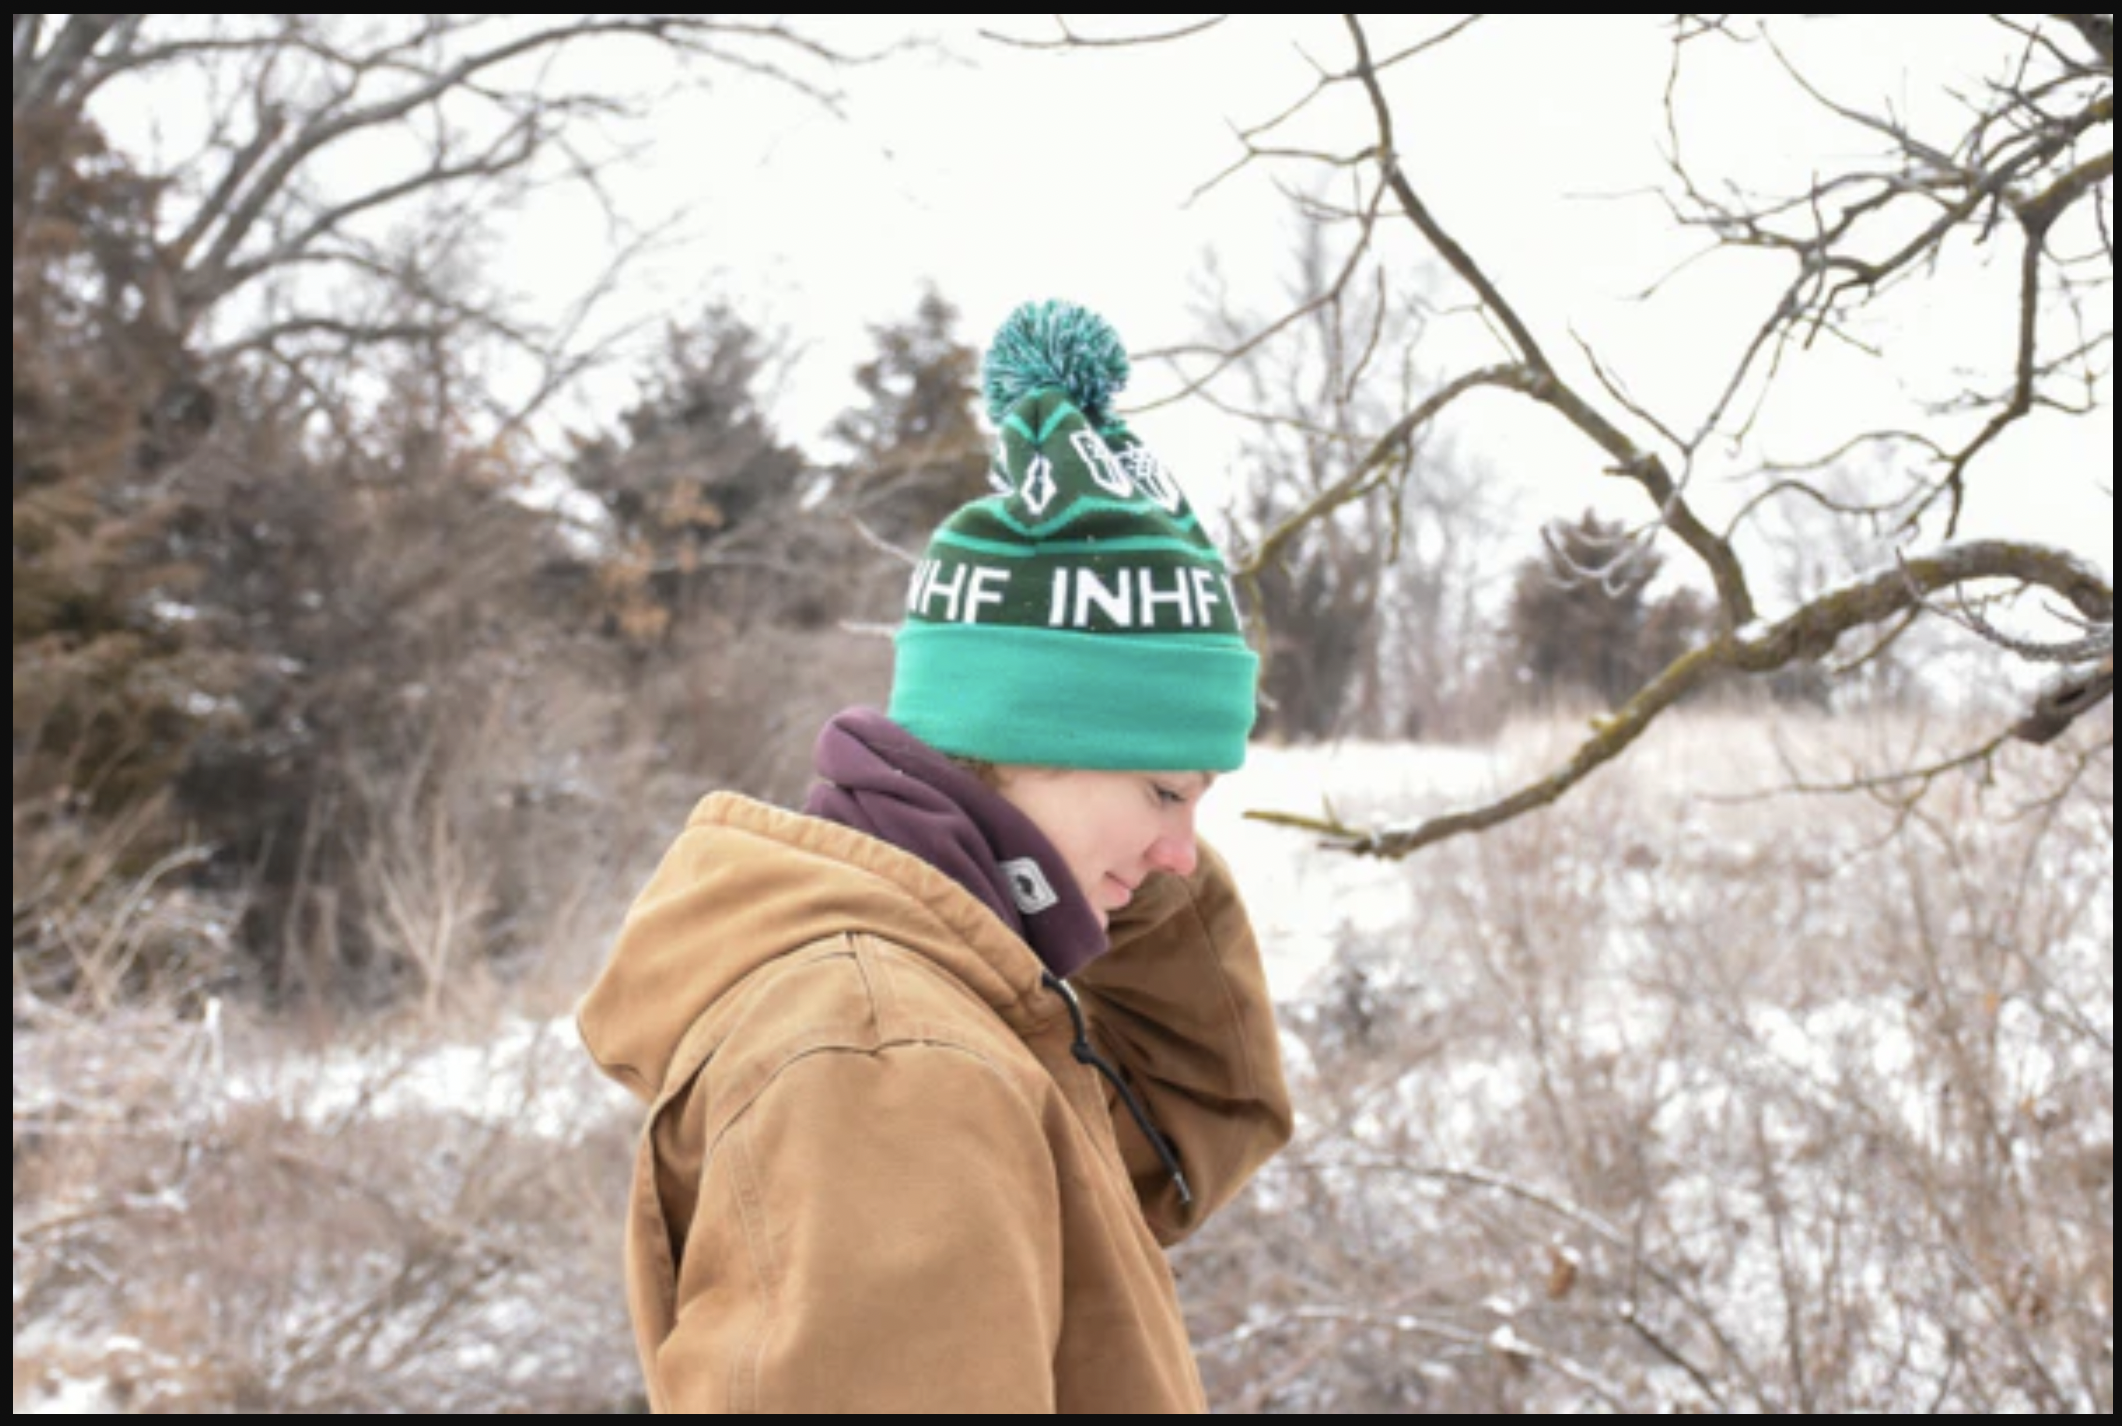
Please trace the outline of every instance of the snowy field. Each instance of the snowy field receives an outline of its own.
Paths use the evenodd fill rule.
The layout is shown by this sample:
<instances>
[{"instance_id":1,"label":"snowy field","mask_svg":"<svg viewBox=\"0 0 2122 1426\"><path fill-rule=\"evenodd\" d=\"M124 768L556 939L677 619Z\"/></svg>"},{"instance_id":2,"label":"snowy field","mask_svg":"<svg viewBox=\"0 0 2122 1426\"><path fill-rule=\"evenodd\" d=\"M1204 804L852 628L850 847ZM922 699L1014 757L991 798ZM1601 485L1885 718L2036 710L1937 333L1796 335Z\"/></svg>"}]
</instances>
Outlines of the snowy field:
<instances>
[{"instance_id":1,"label":"snowy field","mask_svg":"<svg viewBox=\"0 0 2122 1426\"><path fill-rule=\"evenodd\" d=\"M1795 782L1838 784L1925 761L1948 735L1914 726L1860 730L1698 717L1667 730L1551 814L1387 868L1318 852L1276 829L1224 820L1211 829L1240 867L1266 938L1306 1117L1298 1148L1262 1182L1247 1272L1223 1288L1243 1305L1207 1335L1212 1375L1233 1410L1424 1411L2108 1410L2112 1400L2113 897L2111 760L2013 753L1987 775L1951 774L1914 810L1872 798L1757 797ZM1491 753L1359 748L1265 755L1229 788L1250 805L1314 815L1325 798L1348 825L1402 824L1490 799L1558 766L1571 730L1550 726L1506 734ZM1277 1240L1299 1222L1310 1245L1292 1255ZM1317 1252L1321 1235L1364 1250Z\"/></svg>"},{"instance_id":2,"label":"snowy field","mask_svg":"<svg viewBox=\"0 0 2122 1426\"><path fill-rule=\"evenodd\" d=\"M1268 958L1302 1117L1300 1141L1180 1264L1205 1370L1220 1409L1267 1411L2107 1410L2112 1407L2112 767L2096 757L2067 798L2047 803L2068 755L2010 755L1991 784L1957 774L1908 816L1865 798L1745 797L1801 778L1841 781L1923 741L1912 727L1852 735L1702 717L1671 727L1549 814L1395 864L1352 859L1243 816L1258 809L1394 824L1473 805L1554 767L1575 731L1552 723L1506 733L1493 748L1262 749L1204 805L1203 833L1237 868ZM246 1023L80 1025L54 1012L14 1033L16 1410L616 1410L631 1391L631 1350L612 1268L634 1105L590 1070L556 1004L455 1036L290 1053L282 1036Z\"/></svg>"}]
</instances>

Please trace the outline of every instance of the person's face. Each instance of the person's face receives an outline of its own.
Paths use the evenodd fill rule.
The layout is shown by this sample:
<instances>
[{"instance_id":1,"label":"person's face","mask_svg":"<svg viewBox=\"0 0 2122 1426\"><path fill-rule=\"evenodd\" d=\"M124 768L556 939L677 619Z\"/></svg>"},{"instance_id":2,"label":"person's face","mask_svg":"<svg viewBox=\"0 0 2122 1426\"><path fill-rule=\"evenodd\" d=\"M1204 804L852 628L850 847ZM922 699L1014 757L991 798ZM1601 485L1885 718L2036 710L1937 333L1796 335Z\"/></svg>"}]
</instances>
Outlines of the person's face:
<instances>
[{"instance_id":1,"label":"person's face","mask_svg":"<svg viewBox=\"0 0 2122 1426\"><path fill-rule=\"evenodd\" d=\"M1052 842L1104 925L1112 912L1126 906L1148 876L1160 872L1189 876L1197 865L1195 817L1199 802L1216 780L1213 774L1116 772L1022 768L1000 768L1001 794L1031 819Z\"/></svg>"}]
</instances>

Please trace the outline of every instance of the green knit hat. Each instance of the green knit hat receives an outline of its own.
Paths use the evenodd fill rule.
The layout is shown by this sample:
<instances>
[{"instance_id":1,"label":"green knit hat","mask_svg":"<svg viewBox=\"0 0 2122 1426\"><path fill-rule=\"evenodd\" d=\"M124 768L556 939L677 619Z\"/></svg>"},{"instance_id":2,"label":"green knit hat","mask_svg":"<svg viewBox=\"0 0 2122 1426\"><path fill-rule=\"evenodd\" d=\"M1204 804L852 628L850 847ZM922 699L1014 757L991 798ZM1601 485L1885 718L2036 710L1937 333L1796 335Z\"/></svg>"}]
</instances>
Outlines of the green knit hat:
<instances>
[{"instance_id":1,"label":"green knit hat","mask_svg":"<svg viewBox=\"0 0 2122 1426\"><path fill-rule=\"evenodd\" d=\"M997 493L959 509L937 530L913 578L898 646L890 717L945 753L1001 764L1121 771L1232 771L1242 766L1255 715L1258 661L1244 640L1234 583L1173 476L1112 413L1111 404L1130 374L1125 350L1113 329L1093 313L1065 302L1023 305L1005 322L986 356L984 376L990 414L1001 432L992 477Z\"/></svg>"}]
</instances>

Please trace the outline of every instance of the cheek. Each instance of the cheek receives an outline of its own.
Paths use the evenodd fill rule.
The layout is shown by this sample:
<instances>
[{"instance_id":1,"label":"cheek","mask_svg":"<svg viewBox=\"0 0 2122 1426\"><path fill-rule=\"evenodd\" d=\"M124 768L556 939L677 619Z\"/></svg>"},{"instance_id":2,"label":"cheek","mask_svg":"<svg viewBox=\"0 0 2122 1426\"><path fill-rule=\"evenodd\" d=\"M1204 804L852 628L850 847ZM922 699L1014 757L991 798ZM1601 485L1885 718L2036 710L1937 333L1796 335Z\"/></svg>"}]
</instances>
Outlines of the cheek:
<instances>
[{"instance_id":1,"label":"cheek","mask_svg":"<svg viewBox=\"0 0 2122 1426\"><path fill-rule=\"evenodd\" d=\"M1109 864L1101 854L1094 837L1086 835L1085 830L1077 827L1067 837L1055 839L1055 847L1086 895L1093 895Z\"/></svg>"},{"instance_id":2,"label":"cheek","mask_svg":"<svg viewBox=\"0 0 2122 1426\"><path fill-rule=\"evenodd\" d=\"M1062 848L1065 856L1089 890L1105 876L1119 868L1128 856L1124 835L1111 817L1079 826L1069 845Z\"/></svg>"},{"instance_id":3,"label":"cheek","mask_svg":"<svg viewBox=\"0 0 2122 1426\"><path fill-rule=\"evenodd\" d=\"M1069 816L1055 819L1055 845L1085 891L1095 901L1102 882L1111 874L1130 880L1139 879L1142 868L1164 827L1156 810L1143 804L1141 794L1131 783L1124 782L1109 796L1085 797L1068 808Z\"/></svg>"},{"instance_id":4,"label":"cheek","mask_svg":"<svg viewBox=\"0 0 2122 1426\"><path fill-rule=\"evenodd\" d=\"M1125 868L1132 868L1149 853L1161 834L1161 821L1155 814L1142 809L1126 808L1116 811L1103 828L1102 851L1115 863Z\"/></svg>"}]
</instances>

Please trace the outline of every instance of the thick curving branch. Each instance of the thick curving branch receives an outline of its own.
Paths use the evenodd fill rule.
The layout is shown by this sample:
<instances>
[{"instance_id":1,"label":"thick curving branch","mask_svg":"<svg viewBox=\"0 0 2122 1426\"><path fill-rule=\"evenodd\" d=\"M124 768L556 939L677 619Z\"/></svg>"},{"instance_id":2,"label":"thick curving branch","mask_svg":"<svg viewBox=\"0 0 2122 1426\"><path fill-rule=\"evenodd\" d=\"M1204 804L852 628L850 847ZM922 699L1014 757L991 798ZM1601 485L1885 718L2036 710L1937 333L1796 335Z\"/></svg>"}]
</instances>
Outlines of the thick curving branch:
<instances>
[{"instance_id":1,"label":"thick curving branch","mask_svg":"<svg viewBox=\"0 0 2122 1426\"><path fill-rule=\"evenodd\" d=\"M2048 17L2068 25L2079 33L2093 49L2104 66L2111 74L2115 57L2115 33L2114 16L2106 14L2057 14Z\"/></svg>"},{"instance_id":2,"label":"thick curving branch","mask_svg":"<svg viewBox=\"0 0 2122 1426\"><path fill-rule=\"evenodd\" d=\"M1792 265L1738 361L1695 420L1661 420L1584 346L1596 385L1577 386L1542 343L1543 323L1516 303L1499 273L1463 244L1423 189L1399 128L1384 71L1461 33L1464 26L1382 61L1373 45L1376 16L1340 15L1354 57L1318 79L1282 116L1239 134L1247 158L1292 157L1375 171L1377 190L1335 217L1356 226L1355 259L1383 263L1378 223L1401 220L1471 296L1465 308L1488 325L1497 362L1400 398L1402 417L1326 487L1306 489L1237 564L1240 576L1258 577L1309 531L1382 488L1409 445L1476 390L1498 390L1556 413L1604 456L1609 474L1640 486L1655 510L1640 541L1670 533L1707 569L1718 594L1721 635L1670 664L1551 775L1487 807L1384 832L1277 813L1260 819L1319 833L1360 854L1397 857L1453 837L1484 831L1557 801L1622 753L1687 696L1718 677L1765 675L1826 658L1844 636L1869 631L1867 660L1937 611L1929 597L1983 580L2004 580L2061 594L2091 625L2112 627L2108 580L2059 551L2003 542L1957 542L1970 481L1997 461L2012 430L2041 412L2084 414L2099 406L2097 358L2113 341L2094 302L2112 280L2112 19L2104 16L1991 17L2019 37L2007 71L1962 99L1965 118L1944 136L1922 133L1891 106L1874 113L1837 100L1811 81L1776 43L1763 17L1681 16L1675 48L1721 40L1760 46L1797 86L1880 154L1819 175L1802 192L1759 200L1736 183L1698 183L1684 164L1673 84L1666 93L1672 168L1683 189L1669 199L1675 224L1707 233L1713 253L1759 253ZM1852 321L1940 270L1948 256L1993 243L2009 247L2013 304L1997 326L1999 386L1928 404L1922 429L1874 430L1803 466L1771 461L1749 478L1765 485L1714 529L1703 522L1696 483L1725 458L1714 443L1749 444L1769 386L1823 337L1879 358ZM1821 596L1776 623L1763 624L1739 543L1762 510L1788 497L1919 543L1943 527L1944 549ZM1264 149L1258 140L1337 89L1360 92L1366 129L1335 153ZM2055 691L2015 735L2054 734L2111 694L2111 666ZM1895 467L1858 495L1834 494L1829 480L1852 458L1878 452ZM2059 299L2073 303L2078 340L2059 344L2049 325ZM1336 300L1354 278L1354 260L1315 304ZM1224 367L1287 328L1265 329ZM2049 649L2101 653L2096 639ZM2085 399L2065 400L2062 383L2083 383ZM1926 513L1943 505L1953 518L1928 526ZM1203 395L1215 372L1183 394Z\"/></svg>"},{"instance_id":3,"label":"thick curving branch","mask_svg":"<svg viewBox=\"0 0 2122 1426\"><path fill-rule=\"evenodd\" d=\"M1765 675L1828 655L1844 635L1879 625L1921 607L1927 597L1981 580L2011 580L2061 595L2089 621L2112 624L2113 590L2101 576L2067 553L2040 546L2007 542L1975 542L1947 548L1823 595L1771 626L1730 633L1679 658L1616 714L1595 721L1593 735L1555 772L1490 805L1403 828L1357 829L1337 820L1274 812L1250 813L1248 819L1317 834L1336 847L1356 855L1397 860L1454 838L1488 831L1555 803L1637 743L1658 719L1685 698L1725 674ZM2078 715L2096 705L2080 699ZM2110 661L2107 688L2113 688Z\"/></svg>"}]
</instances>

